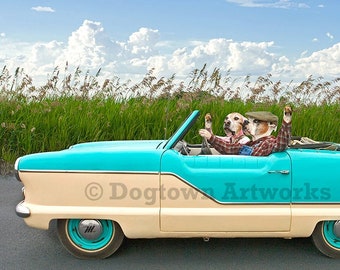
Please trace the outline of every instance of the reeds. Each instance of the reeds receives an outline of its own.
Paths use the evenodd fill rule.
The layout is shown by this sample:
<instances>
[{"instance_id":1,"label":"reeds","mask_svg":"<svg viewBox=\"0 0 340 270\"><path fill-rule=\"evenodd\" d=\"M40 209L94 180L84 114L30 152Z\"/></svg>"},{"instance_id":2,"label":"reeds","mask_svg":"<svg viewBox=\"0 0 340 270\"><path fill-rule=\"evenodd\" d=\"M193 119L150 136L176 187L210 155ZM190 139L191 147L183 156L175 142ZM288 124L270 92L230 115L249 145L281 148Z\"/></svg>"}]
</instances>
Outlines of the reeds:
<instances>
[{"instance_id":1,"label":"reeds","mask_svg":"<svg viewBox=\"0 0 340 270\"><path fill-rule=\"evenodd\" d=\"M225 115L233 111L243 112L258 110L268 110L281 117L283 105L290 104L294 107L293 135L305 136L322 141L340 141L340 78L329 82L320 77L316 79L311 76L305 81L298 84L277 82L272 82L270 74L259 77L254 83L248 75L243 80L231 78L230 72L223 76L218 68L209 73L204 65L202 69L195 69L189 74L187 82L177 82L175 75L168 78L156 78L151 69L139 83L123 82L116 76L105 79L100 83L100 69L94 76L87 72L83 73L78 67L72 75L68 71L67 63L62 76L57 66L44 85L37 87L33 85L33 80L19 67L12 76L5 66L0 75L0 133L1 159L13 163L17 157L29 153L64 149L73 144L87 141L157 139L168 138L192 110L199 109L203 115L209 111L214 117L214 129L217 134L223 134L222 125ZM203 120L188 133L189 140L196 142L200 141L197 131L203 124Z\"/></svg>"}]
</instances>

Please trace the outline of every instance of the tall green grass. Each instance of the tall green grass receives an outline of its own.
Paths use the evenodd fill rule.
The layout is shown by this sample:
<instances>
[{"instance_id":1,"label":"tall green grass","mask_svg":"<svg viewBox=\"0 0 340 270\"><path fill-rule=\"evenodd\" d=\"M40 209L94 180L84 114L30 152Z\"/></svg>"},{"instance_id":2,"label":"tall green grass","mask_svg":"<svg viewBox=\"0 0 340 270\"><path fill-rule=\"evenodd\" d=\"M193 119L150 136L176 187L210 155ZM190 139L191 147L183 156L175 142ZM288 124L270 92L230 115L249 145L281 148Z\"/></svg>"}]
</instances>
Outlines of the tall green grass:
<instances>
[{"instance_id":1,"label":"tall green grass","mask_svg":"<svg viewBox=\"0 0 340 270\"><path fill-rule=\"evenodd\" d=\"M216 134L223 134L222 125L225 115L233 111L244 113L248 111L263 110L271 111L282 119L282 109L287 104L292 105L294 110L293 123L293 135L305 136L322 141L340 141L340 92L338 84L340 79L328 83L321 79L315 80L311 77L306 81L294 86L283 85L280 81L275 83L270 80L270 75L259 77L255 83L251 84L247 76L242 87L231 88L235 82L231 82L229 75L223 77L217 68L209 74L204 67L200 70L195 70L188 76L189 82L175 84L175 76L168 78L155 78L151 70L138 85L130 82L121 83L119 78L106 79L101 85L97 79L99 72L94 76L90 76L88 72L84 74L78 69L72 74L61 75L57 67L44 86L34 87L31 78L20 69L11 75L5 66L0 76L0 134L1 158L7 162L12 163L21 155L37 152L58 150L66 148L73 144L87 141L161 139L168 138L177 128L187 115L195 109L199 109L202 115L210 111L214 118L214 130ZM197 130L203 126L204 119L202 117L188 135L188 141L201 142ZM248 96L242 99L241 91L247 92Z\"/></svg>"}]
</instances>

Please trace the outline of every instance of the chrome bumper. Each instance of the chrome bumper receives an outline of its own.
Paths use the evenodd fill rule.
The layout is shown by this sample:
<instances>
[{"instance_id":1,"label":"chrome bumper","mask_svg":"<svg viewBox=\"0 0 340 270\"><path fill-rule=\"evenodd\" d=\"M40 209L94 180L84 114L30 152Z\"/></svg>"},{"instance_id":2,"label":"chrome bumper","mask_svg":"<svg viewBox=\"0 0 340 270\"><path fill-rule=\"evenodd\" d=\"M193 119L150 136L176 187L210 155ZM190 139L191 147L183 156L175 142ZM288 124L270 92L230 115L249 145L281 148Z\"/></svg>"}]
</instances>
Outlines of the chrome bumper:
<instances>
[{"instance_id":1,"label":"chrome bumper","mask_svg":"<svg viewBox=\"0 0 340 270\"><path fill-rule=\"evenodd\" d=\"M21 201L18 205L17 203L16 209L16 211L15 209L17 215L22 218L26 218L30 216L31 212L30 214L30 209L27 207L23 205L24 201Z\"/></svg>"}]
</instances>

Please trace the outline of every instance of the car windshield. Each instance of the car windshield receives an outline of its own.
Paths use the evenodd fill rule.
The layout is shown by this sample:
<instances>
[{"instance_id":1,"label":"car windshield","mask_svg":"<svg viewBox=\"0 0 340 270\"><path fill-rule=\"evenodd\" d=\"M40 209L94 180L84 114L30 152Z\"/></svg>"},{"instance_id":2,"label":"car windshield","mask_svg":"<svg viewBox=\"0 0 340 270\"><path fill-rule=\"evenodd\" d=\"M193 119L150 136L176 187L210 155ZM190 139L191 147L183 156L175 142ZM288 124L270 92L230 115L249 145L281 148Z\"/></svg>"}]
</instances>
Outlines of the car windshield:
<instances>
[{"instance_id":1,"label":"car windshield","mask_svg":"<svg viewBox=\"0 0 340 270\"><path fill-rule=\"evenodd\" d=\"M193 126L200 114L198 110L195 110L188 116L174 133L169 139L164 146L164 149L169 149L171 148L179 142L179 141L183 139L183 138L191 127Z\"/></svg>"}]
</instances>

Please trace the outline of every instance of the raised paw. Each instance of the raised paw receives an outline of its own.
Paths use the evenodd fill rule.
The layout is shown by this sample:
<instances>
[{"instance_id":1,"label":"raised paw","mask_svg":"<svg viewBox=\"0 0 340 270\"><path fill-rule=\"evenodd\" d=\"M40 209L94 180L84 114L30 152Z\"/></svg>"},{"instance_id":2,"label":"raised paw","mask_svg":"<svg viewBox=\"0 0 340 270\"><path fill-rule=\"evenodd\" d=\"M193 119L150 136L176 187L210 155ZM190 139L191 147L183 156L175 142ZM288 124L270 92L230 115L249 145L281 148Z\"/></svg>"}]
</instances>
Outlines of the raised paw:
<instances>
[{"instance_id":1,"label":"raised paw","mask_svg":"<svg viewBox=\"0 0 340 270\"><path fill-rule=\"evenodd\" d=\"M286 123L290 123L292 119L292 108L289 106L285 106L284 111L283 119Z\"/></svg>"},{"instance_id":2,"label":"raised paw","mask_svg":"<svg viewBox=\"0 0 340 270\"><path fill-rule=\"evenodd\" d=\"M207 113L205 116L205 121L210 121L211 122L212 121L212 117L210 113Z\"/></svg>"},{"instance_id":3,"label":"raised paw","mask_svg":"<svg viewBox=\"0 0 340 270\"><path fill-rule=\"evenodd\" d=\"M284 114L287 115L292 115L292 108L289 106L285 106L284 110Z\"/></svg>"}]
</instances>

